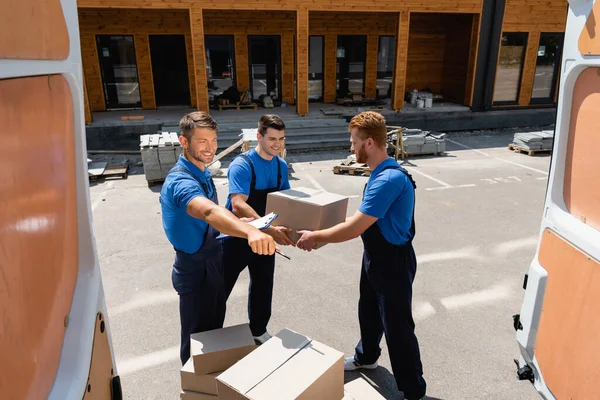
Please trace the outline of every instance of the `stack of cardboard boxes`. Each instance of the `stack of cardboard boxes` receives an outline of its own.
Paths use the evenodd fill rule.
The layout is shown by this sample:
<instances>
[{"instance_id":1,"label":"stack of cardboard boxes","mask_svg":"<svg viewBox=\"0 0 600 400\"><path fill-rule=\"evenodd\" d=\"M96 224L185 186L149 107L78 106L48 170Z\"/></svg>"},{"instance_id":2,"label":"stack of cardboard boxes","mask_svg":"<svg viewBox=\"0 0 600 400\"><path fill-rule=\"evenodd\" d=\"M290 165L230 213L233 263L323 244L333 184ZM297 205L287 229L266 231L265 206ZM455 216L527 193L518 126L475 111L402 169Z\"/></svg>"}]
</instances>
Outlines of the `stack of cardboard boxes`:
<instances>
[{"instance_id":1,"label":"stack of cardboard boxes","mask_svg":"<svg viewBox=\"0 0 600 400\"><path fill-rule=\"evenodd\" d=\"M248 325L230 327L193 335L192 348L192 357L181 370L182 400L273 400L288 399L333 400L372 400L383 399L372 386L361 378L344 385L344 354L330 347L288 329L283 330L258 348L249 343L252 339Z\"/></svg>"},{"instance_id":2,"label":"stack of cardboard boxes","mask_svg":"<svg viewBox=\"0 0 600 400\"><path fill-rule=\"evenodd\" d=\"M217 400L218 396L216 378L223 372L250 353L256 348L250 329L246 323L221 329L198 333L191 335L191 357L181 370L181 383L182 391L181 400Z\"/></svg>"}]
</instances>

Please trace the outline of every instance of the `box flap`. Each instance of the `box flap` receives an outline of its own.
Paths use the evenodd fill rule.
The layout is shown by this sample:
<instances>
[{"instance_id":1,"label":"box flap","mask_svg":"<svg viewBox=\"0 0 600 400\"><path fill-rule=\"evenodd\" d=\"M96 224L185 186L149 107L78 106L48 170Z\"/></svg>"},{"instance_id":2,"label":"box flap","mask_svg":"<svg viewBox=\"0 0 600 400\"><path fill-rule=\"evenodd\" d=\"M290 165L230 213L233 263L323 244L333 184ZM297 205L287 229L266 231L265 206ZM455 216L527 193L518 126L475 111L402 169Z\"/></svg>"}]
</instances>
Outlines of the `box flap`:
<instances>
[{"instance_id":1,"label":"box flap","mask_svg":"<svg viewBox=\"0 0 600 400\"><path fill-rule=\"evenodd\" d=\"M370 384L363 378L359 378L344 385L345 396L344 399L353 400L385 400L385 398Z\"/></svg>"},{"instance_id":2,"label":"box flap","mask_svg":"<svg viewBox=\"0 0 600 400\"><path fill-rule=\"evenodd\" d=\"M197 355L206 354L247 346L251 346L255 345L253 337L248 324L238 325L210 331L192 334L191 337L191 355Z\"/></svg>"},{"instance_id":3,"label":"box flap","mask_svg":"<svg viewBox=\"0 0 600 400\"><path fill-rule=\"evenodd\" d=\"M337 362L341 362L344 356L341 352L316 341L312 341L299 351L289 360L260 383L247 393L249 398L256 399L296 399L319 378L323 375ZM325 379L331 379L331 385L335 385L336 381L339 377L339 390L341 395L343 383L343 371L340 363L339 376L332 376L322 377Z\"/></svg>"},{"instance_id":4,"label":"box flap","mask_svg":"<svg viewBox=\"0 0 600 400\"><path fill-rule=\"evenodd\" d=\"M225 384L243 394L247 393L285 363L303 348L312 341L310 338L287 329L284 329L275 336L263 344L254 351L239 361L219 376L217 380Z\"/></svg>"},{"instance_id":5,"label":"box flap","mask_svg":"<svg viewBox=\"0 0 600 400\"><path fill-rule=\"evenodd\" d=\"M329 204L346 199L348 197L316 189L300 187L290 189L271 193L268 195L291 199L305 203L321 206Z\"/></svg>"}]
</instances>

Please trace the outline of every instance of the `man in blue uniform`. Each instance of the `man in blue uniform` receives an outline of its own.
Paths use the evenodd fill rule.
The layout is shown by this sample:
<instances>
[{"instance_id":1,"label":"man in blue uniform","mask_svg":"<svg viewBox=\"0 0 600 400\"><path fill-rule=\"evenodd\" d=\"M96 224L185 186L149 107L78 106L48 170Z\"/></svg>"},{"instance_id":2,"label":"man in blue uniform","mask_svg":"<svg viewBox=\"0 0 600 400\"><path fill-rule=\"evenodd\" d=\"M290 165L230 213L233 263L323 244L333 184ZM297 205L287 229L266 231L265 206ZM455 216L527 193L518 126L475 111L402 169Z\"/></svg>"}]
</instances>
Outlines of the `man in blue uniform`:
<instances>
[{"instance_id":1,"label":"man in blue uniform","mask_svg":"<svg viewBox=\"0 0 600 400\"><path fill-rule=\"evenodd\" d=\"M235 158L228 168L229 194L226 207L239 217L259 218L265 215L267 197L268 193L290 188L287 163L278 156L282 150L285 138L284 134L285 124L277 115L264 115L258 120L257 147ZM271 314L275 259L275 255L261 255L252 253L241 239L232 238L224 241L225 284L228 298L240 274L248 265L250 280L248 307L249 326L255 339L260 345L270 338L267 327ZM280 226L273 226L264 231L273 237L279 245L294 245L285 233L290 229Z\"/></svg>"},{"instance_id":2,"label":"man in blue uniform","mask_svg":"<svg viewBox=\"0 0 600 400\"><path fill-rule=\"evenodd\" d=\"M388 157L386 149L386 127L384 117L374 112L365 112L354 117L348 126L351 131L351 150L356 154L358 163L367 163L372 171L363 194L363 200L357 212L346 221L326 230L310 232L302 231L296 246L305 250L311 250L316 243L334 243L343 242L361 236L364 246L360 284L359 319L361 338L355 350L355 356L345 359L345 370L373 369L378 366L377 361L381 353L380 342L384 333L386 338L392 367L398 388L408 400L419 399L425 396L426 384L423 375L418 342L414 330L415 326L412 316L412 285L416 271L416 259L412 244L415 233L414 215L415 185L410 175L393 159Z\"/></svg>"},{"instance_id":3,"label":"man in blue uniform","mask_svg":"<svg viewBox=\"0 0 600 400\"><path fill-rule=\"evenodd\" d=\"M180 135L179 140L184 152L174 167L167 176L160 195L163 225L166 235L176 252L172 273L172 283L179 296L179 304L181 327L181 338L180 357L183 366L190 356L190 334L221 328L224 321L226 300L222 259L222 246L220 240L216 239L220 232L240 238L249 252L267 256L273 255L276 247L273 238L239 219L226 209L218 205L216 189L206 165L213 160L217 147L217 124L208 114L201 112L193 112L183 117L180 122Z\"/></svg>"}]
</instances>

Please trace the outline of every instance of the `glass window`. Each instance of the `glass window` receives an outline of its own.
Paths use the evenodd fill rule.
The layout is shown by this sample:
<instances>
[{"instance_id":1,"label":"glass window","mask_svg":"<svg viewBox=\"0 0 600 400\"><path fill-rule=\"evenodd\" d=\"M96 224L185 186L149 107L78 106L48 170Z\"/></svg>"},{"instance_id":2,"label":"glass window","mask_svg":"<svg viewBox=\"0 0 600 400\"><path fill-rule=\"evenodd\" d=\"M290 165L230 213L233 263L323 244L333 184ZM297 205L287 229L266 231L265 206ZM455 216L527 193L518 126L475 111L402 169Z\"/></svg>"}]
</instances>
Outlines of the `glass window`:
<instances>
[{"instance_id":1,"label":"glass window","mask_svg":"<svg viewBox=\"0 0 600 400\"><path fill-rule=\"evenodd\" d=\"M351 93L364 93L365 64L366 56L367 36L343 35L339 35L337 45L337 98L345 98Z\"/></svg>"},{"instance_id":2,"label":"glass window","mask_svg":"<svg viewBox=\"0 0 600 400\"><path fill-rule=\"evenodd\" d=\"M531 97L533 102L539 101L546 102L553 102L554 94L556 86L557 75L561 54L563 37L563 33L542 33L540 37L540 43L538 49L534 81Z\"/></svg>"},{"instance_id":3,"label":"glass window","mask_svg":"<svg viewBox=\"0 0 600 400\"><path fill-rule=\"evenodd\" d=\"M114 35L97 35L96 37L106 105L108 109L118 108L137 107L141 107L141 99L138 78L137 66L133 36L129 35L118 36Z\"/></svg>"},{"instance_id":4,"label":"glass window","mask_svg":"<svg viewBox=\"0 0 600 400\"><path fill-rule=\"evenodd\" d=\"M309 100L321 100L323 97L323 80L324 58L324 36L309 36Z\"/></svg>"},{"instance_id":5,"label":"glass window","mask_svg":"<svg viewBox=\"0 0 600 400\"><path fill-rule=\"evenodd\" d=\"M379 39L378 62L377 73L377 82L378 98L384 99L387 98L391 98L393 82L394 54L395 42L395 36L380 36Z\"/></svg>"},{"instance_id":6,"label":"glass window","mask_svg":"<svg viewBox=\"0 0 600 400\"><path fill-rule=\"evenodd\" d=\"M499 59L496 71L493 99L494 103L517 103L518 101L524 57L526 52L528 33L503 33L500 50Z\"/></svg>"},{"instance_id":7,"label":"glass window","mask_svg":"<svg viewBox=\"0 0 600 400\"><path fill-rule=\"evenodd\" d=\"M280 100L281 86L280 78L281 60L281 45L280 36L248 36L250 72L251 90L252 100L257 101L261 100L261 96L269 95L274 100Z\"/></svg>"},{"instance_id":8,"label":"glass window","mask_svg":"<svg viewBox=\"0 0 600 400\"><path fill-rule=\"evenodd\" d=\"M205 45L207 68L207 74L209 98L211 101L217 96L222 95L225 90L235 85L235 58L234 36L227 36L205 35Z\"/></svg>"}]
</instances>

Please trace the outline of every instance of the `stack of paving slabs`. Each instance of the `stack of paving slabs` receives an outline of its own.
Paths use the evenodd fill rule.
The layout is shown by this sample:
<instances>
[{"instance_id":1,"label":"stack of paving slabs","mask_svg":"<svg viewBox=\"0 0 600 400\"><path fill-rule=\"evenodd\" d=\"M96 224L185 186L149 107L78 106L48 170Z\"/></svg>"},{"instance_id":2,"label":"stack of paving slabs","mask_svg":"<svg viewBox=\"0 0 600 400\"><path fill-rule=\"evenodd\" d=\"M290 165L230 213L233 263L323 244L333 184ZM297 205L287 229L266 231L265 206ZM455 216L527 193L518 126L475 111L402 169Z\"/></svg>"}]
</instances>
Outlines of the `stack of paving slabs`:
<instances>
[{"instance_id":1,"label":"stack of paving slabs","mask_svg":"<svg viewBox=\"0 0 600 400\"><path fill-rule=\"evenodd\" d=\"M407 129L401 133L404 144L404 152L408 155L433 154L439 154L445 152L445 144L444 133L431 132L418 129Z\"/></svg>"},{"instance_id":2,"label":"stack of paving slabs","mask_svg":"<svg viewBox=\"0 0 600 400\"><path fill-rule=\"evenodd\" d=\"M218 395L216 378L224 371L252 352L256 347L253 337L248 324L238 325L191 335L191 356L187 363L181 368L181 383L182 391L180 396L182 400L218 400Z\"/></svg>"},{"instance_id":3,"label":"stack of paving slabs","mask_svg":"<svg viewBox=\"0 0 600 400\"><path fill-rule=\"evenodd\" d=\"M145 135L140 135L140 148L145 175L147 182L152 182L164 180L169 172L173 167L182 153L182 148L179 142L178 136L176 132L168 132L164 131L157 134Z\"/></svg>"},{"instance_id":4,"label":"stack of paving slabs","mask_svg":"<svg viewBox=\"0 0 600 400\"><path fill-rule=\"evenodd\" d=\"M344 357L343 353L291 330L284 329L234 365L217 377L218 395L220 400L271 400L278 399L321 400L341 400L344 396Z\"/></svg>"},{"instance_id":5,"label":"stack of paving slabs","mask_svg":"<svg viewBox=\"0 0 600 400\"><path fill-rule=\"evenodd\" d=\"M539 131L537 132L515 133L512 144L516 147L525 150L551 150L553 146L554 131Z\"/></svg>"}]
</instances>

